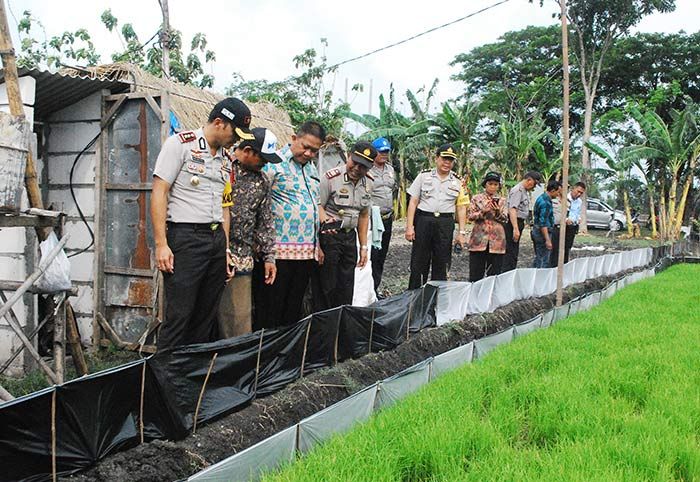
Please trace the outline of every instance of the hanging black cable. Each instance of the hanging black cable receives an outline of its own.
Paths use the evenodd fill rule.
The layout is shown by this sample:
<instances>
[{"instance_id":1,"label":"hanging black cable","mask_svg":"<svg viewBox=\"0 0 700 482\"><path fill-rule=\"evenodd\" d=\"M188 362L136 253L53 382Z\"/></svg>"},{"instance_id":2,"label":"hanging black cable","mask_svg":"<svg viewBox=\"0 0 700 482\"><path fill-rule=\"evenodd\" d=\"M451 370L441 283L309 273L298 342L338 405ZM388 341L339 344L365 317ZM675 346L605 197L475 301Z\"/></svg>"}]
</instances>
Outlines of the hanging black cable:
<instances>
[{"instance_id":1,"label":"hanging black cable","mask_svg":"<svg viewBox=\"0 0 700 482\"><path fill-rule=\"evenodd\" d=\"M99 133L81 150L75 158L71 167L69 178L69 187L72 198L76 206L80 218L87 228L91 238L90 244L86 247L67 256L70 258L76 256L85 252L93 246L95 242L95 238L93 230L90 226L77 200L74 189L73 180L74 171L77 164L82 155L96 143L102 133L102 128Z\"/></svg>"}]
</instances>

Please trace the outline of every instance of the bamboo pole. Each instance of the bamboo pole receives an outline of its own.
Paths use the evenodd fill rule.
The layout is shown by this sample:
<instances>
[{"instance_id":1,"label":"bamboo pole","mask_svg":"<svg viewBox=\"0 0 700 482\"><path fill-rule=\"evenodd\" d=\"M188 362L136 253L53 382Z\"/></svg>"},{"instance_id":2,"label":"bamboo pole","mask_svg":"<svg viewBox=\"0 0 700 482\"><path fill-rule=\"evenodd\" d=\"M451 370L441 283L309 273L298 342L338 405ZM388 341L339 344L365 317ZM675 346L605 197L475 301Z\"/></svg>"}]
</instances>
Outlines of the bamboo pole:
<instances>
[{"instance_id":1,"label":"bamboo pole","mask_svg":"<svg viewBox=\"0 0 700 482\"><path fill-rule=\"evenodd\" d=\"M54 318L54 335L53 346L54 368L57 380L56 384L62 384L64 381L65 366L66 312L65 301L60 306L56 316Z\"/></svg>"},{"instance_id":2,"label":"bamboo pole","mask_svg":"<svg viewBox=\"0 0 700 482\"><path fill-rule=\"evenodd\" d=\"M256 361L255 376L253 390L253 396L255 397L257 392L257 388L259 376L260 361L261 357L262 345L264 337L264 333L265 329L263 327L261 330Z\"/></svg>"},{"instance_id":3,"label":"bamboo pole","mask_svg":"<svg viewBox=\"0 0 700 482\"><path fill-rule=\"evenodd\" d=\"M139 423L140 443L143 444L144 442L144 411L145 389L146 363L147 362L143 361L141 377L140 397L139 412Z\"/></svg>"},{"instance_id":4,"label":"bamboo pole","mask_svg":"<svg viewBox=\"0 0 700 482\"><path fill-rule=\"evenodd\" d=\"M563 114L562 137L563 141L562 158L563 163L562 174L562 186L560 224L558 255L556 299L556 306L561 306L563 299L564 250L565 246L566 230L566 219L567 211L566 207L568 188L569 166L569 113L570 109L569 88L569 66L567 12L566 0L560 0L561 14L563 80Z\"/></svg>"},{"instance_id":5,"label":"bamboo pole","mask_svg":"<svg viewBox=\"0 0 700 482\"><path fill-rule=\"evenodd\" d=\"M304 374L304 368L307 351L309 335L310 333L311 323L313 319L314 318L311 318L308 323L305 335L304 346L302 356L300 371L300 378L303 378ZM257 376L256 379L257 381Z\"/></svg>"},{"instance_id":6,"label":"bamboo pole","mask_svg":"<svg viewBox=\"0 0 700 482\"><path fill-rule=\"evenodd\" d=\"M14 399L14 396L8 391L3 387L0 384L0 402L10 401Z\"/></svg>"},{"instance_id":7,"label":"bamboo pole","mask_svg":"<svg viewBox=\"0 0 700 482\"><path fill-rule=\"evenodd\" d=\"M57 472L56 449L57 444L56 425L56 401L57 391L55 388L52 393L51 406L51 453L52 475L52 481L56 482L57 478Z\"/></svg>"}]
</instances>

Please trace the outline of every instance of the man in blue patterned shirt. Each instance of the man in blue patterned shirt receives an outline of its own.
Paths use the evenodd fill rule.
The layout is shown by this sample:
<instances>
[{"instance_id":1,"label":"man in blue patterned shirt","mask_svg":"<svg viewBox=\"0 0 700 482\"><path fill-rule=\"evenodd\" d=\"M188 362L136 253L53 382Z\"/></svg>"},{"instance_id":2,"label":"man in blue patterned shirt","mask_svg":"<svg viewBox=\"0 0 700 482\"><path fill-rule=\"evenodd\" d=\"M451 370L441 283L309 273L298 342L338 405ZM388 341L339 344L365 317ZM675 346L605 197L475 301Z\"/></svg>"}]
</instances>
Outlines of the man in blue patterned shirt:
<instances>
[{"instance_id":1,"label":"man in blue patterned shirt","mask_svg":"<svg viewBox=\"0 0 700 482\"><path fill-rule=\"evenodd\" d=\"M552 250L552 246L551 235L554 228L554 219L552 199L558 197L560 194L562 186L560 182L555 180L550 180L547 186L546 191L539 196L535 203L533 212L534 224L531 232L535 253L535 257L533 265L534 268L545 268L549 267L550 254Z\"/></svg>"},{"instance_id":2,"label":"man in blue patterned shirt","mask_svg":"<svg viewBox=\"0 0 700 482\"><path fill-rule=\"evenodd\" d=\"M275 228L275 258L277 273L273 283L266 279L263 263L256 263L253 275L256 329L277 327L297 322L301 317L303 297L312 274L317 268L317 261L322 262L322 253L318 246L318 225L319 175L313 161L325 139L325 130L318 122L306 121L292 137L292 142L280 151L284 161L278 164L266 164L263 170L270 182L272 206Z\"/></svg>"}]
</instances>

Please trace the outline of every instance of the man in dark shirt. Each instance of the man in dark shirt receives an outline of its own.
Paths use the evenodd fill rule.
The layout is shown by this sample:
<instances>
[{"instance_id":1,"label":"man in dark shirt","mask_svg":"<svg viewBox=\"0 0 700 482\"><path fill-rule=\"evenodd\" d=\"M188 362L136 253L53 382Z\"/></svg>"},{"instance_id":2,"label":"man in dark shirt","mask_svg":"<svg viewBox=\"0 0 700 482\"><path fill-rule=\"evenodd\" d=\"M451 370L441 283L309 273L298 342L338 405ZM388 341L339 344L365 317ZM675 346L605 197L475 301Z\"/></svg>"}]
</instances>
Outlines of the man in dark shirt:
<instances>
[{"instance_id":1,"label":"man in dark shirt","mask_svg":"<svg viewBox=\"0 0 700 482\"><path fill-rule=\"evenodd\" d=\"M274 220L271 208L270 182L260 169L268 162L277 164L283 160L277 151L277 139L269 129L256 128L251 131L255 139L241 142L234 150L231 177L232 195L230 241L230 257L234 274L224 290L219 308L219 329L221 338L228 338L251 332L252 322L251 276L255 259L264 263L264 283L273 284L276 274L274 250L275 238Z\"/></svg>"},{"instance_id":2,"label":"man in dark shirt","mask_svg":"<svg viewBox=\"0 0 700 482\"><path fill-rule=\"evenodd\" d=\"M560 194L562 186L560 182L555 180L550 180L547 186L546 192L542 193L536 200L533 212L534 224L531 232L535 253L535 257L533 265L534 268L545 268L549 267L549 260L552 248L551 232L554 228L554 220L552 199L558 197Z\"/></svg>"}]
</instances>

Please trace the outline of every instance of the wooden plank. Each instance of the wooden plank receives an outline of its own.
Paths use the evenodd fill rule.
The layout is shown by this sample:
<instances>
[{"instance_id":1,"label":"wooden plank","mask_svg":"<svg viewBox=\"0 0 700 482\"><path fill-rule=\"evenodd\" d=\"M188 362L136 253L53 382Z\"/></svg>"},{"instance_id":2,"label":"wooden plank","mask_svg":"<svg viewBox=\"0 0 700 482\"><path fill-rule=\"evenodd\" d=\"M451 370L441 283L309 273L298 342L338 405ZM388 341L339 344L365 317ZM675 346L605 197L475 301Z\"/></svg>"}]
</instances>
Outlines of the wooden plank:
<instances>
[{"instance_id":1,"label":"wooden plank","mask_svg":"<svg viewBox=\"0 0 700 482\"><path fill-rule=\"evenodd\" d=\"M58 222L56 218L51 218L26 215L0 215L0 227L23 227L46 228L58 226Z\"/></svg>"},{"instance_id":2,"label":"wooden plank","mask_svg":"<svg viewBox=\"0 0 700 482\"><path fill-rule=\"evenodd\" d=\"M101 247L105 246L105 234L106 230L104 213L106 208L105 203L104 177L106 170L106 164L108 157L108 138L109 130L107 129L100 138L95 161L95 181L96 191L94 227L95 245ZM93 350L99 349L102 332L97 317L98 313L104 312L104 274L102 270L105 256L104 249L98 249L95 254L93 262L93 304L92 343ZM101 111L104 120L105 118L107 98L112 94L105 88L102 92Z\"/></svg>"},{"instance_id":3,"label":"wooden plank","mask_svg":"<svg viewBox=\"0 0 700 482\"><path fill-rule=\"evenodd\" d=\"M80 335L76 320L74 311L69 301L65 301L66 316L67 340L70 347L73 362L77 373L80 377L89 373L87 364L84 355L81 342Z\"/></svg>"},{"instance_id":4,"label":"wooden plank","mask_svg":"<svg viewBox=\"0 0 700 482\"><path fill-rule=\"evenodd\" d=\"M125 346L118 348L123 349L128 349L131 351L139 351L145 353L152 354L157 352L156 346L152 345L143 345L140 349L136 346L133 350L128 348L129 344L125 344ZM113 342L108 339L103 338L99 341L98 345L102 347L109 348L115 346Z\"/></svg>"},{"instance_id":5,"label":"wooden plank","mask_svg":"<svg viewBox=\"0 0 700 482\"><path fill-rule=\"evenodd\" d=\"M111 122L114 116L121 107L126 99L127 99L126 94L120 94L116 96L118 97L116 101L104 115L101 122L101 129L105 129Z\"/></svg>"},{"instance_id":6,"label":"wooden plank","mask_svg":"<svg viewBox=\"0 0 700 482\"><path fill-rule=\"evenodd\" d=\"M161 111L161 107L158 105L153 96L149 95L145 95L145 99L148 104L157 116L161 123L164 121L162 112Z\"/></svg>"},{"instance_id":7,"label":"wooden plank","mask_svg":"<svg viewBox=\"0 0 700 482\"><path fill-rule=\"evenodd\" d=\"M122 97L130 99L143 99L152 94L145 92L128 92L130 93L118 94L108 95L104 97L106 101L117 101Z\"/></svg>"},{"instance_id":8,"label":"wooden plank","mask_svg":"<svg viewBox=\"0 0 700 482\"><path fill-rule=\"evenodd\" d=\"M13 281L0 280L0 291L16 291L21 287L23 283L19 282ZM54 294L52 293L48 293L34 286L30 286L26 291L27 293L38 294ZM65 292L70 296L78 296L78 290L77 286L72 286L70 290Z\"/></svg>"}]
</instances>

